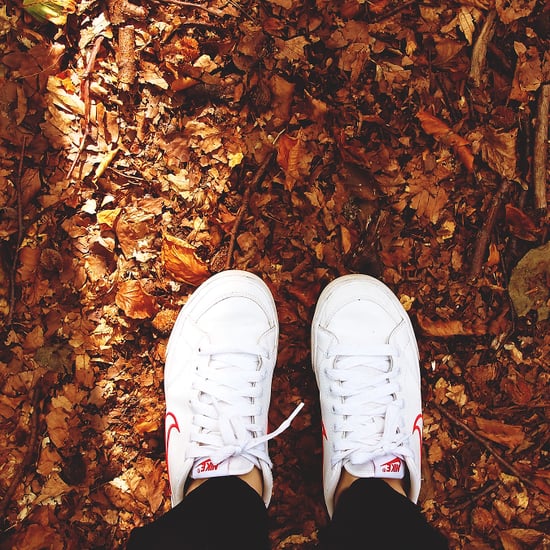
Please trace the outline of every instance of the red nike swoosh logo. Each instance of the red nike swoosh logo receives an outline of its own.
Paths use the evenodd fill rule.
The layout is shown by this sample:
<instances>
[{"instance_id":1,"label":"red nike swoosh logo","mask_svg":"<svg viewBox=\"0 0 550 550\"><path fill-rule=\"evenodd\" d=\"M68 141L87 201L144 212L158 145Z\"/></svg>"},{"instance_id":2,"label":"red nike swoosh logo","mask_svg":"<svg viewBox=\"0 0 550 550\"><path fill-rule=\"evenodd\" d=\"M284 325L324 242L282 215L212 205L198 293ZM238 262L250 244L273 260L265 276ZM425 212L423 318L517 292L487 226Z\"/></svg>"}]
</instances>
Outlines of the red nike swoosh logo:
<instances>
[{"instance_id":1,"label":"red nike swoosh logo","mask_svg":"<svg viewBox=\"0 0 550 550\"><path fill-rule=\"evenodd\" d=\"M169 412L165 415L166 433L165 439L166 459L167 464L169 472L168 453L170 437L172 430L175 429L180 432L178 421L176 417L173 413ZM170 422L170 425L167 424Z\"/></svg>"},{"instance_id":2,"label":"red nike swoosh logo","mask_svg":"<svg viewBox=\"0 0 550 550\"><path fill-rule=\"evenodd\" d=\"M413 435L415 431L418 432L420 447L422 447L422 430L423 420L421 412L416 418L414 423L413 426Z\"/></svg>"}]
</instances>

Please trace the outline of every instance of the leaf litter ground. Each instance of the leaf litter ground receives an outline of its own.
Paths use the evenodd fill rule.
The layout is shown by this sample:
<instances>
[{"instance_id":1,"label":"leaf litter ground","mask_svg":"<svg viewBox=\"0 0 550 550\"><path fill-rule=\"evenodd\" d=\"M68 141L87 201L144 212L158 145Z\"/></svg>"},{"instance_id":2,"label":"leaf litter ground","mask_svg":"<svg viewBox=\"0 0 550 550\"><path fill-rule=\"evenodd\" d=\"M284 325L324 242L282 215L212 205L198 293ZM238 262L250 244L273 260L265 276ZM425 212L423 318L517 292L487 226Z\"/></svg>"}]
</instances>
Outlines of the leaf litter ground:
<instances>
[{"instance_id":1,"label":"leaf litter ground","mask_svg":"<svg viewBox=\"0 0 550 550\"><path fill-rule=\"evenodd\" d=\"M319 292L334 277L354 271L378 276L396 292L415 324L420 345L424 404L424 480L420 503L429 520L449 537L452 548L540 548L548 546L548 304L547 219L533 182L548 171L546 157L535 150L549 74L550 11L540 1L462 0L436 3L272 0L258 4L157 2L142 6L112 1L108 7L92 0L69 7L56 24L36 22L13 2L0 9L0 164L2 252L0 298L2 329L0 417L2 431L0 491L4 521L1 543L4 548L112 548L123 546L132 528L156 518L169 509L169 488L164 460L163 362L167 338L178 311L194 288L212 274L229 267L249 270L263 277L275 295L281 324L280 352L273 387L270 423L277 426L301 399L307 404L290 429L270 445L276 479L270 514L273 548L314 548L327 518L322 499L320 422L317 390L310 365L309 326ZM518 272L515 264L536 249L541 260Z\"/></svg>"}]
</instances>

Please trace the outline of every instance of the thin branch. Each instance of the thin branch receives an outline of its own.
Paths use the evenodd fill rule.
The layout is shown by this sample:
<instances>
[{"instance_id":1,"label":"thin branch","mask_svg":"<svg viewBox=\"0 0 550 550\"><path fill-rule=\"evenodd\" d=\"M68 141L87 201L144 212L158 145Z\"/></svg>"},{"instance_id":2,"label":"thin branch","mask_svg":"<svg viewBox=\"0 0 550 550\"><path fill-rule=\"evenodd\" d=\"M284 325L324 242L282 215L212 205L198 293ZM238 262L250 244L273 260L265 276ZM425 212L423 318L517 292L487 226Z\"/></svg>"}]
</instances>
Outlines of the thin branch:
<instances>
[{"instance_id":1,"label":"thin branch","mask_svg":"<svg viewBox=\"0 0 550 550\"><path fill-rule=\"evenodd\" d=\"M492 10L488 15L485 21L478 37L473 47L472 54L472 58L469 76L472 80L475 86L479 87L481 84L483 70L485 66L488 46L492 39L494 34L496 23L496 10Z\"/></svg>"},{"instance_id":2,"label":"thin branch","mask_svg":"<svg viewBox=\"0 0 550 550\"><path fill-rule=\"evenodd\" d=\"M404 10L417 2L413 0L411 1L407 1L399 4L386 12L380 14L370 20L370 23L378 23L387 19L400 12Z\"/></svg>"},{"instance_id":3,"label":"thin branch","mask_svg":"<svg viewBox=\"0 0 550 550\"><path fill-rule=\"evenodd\" d=\"M232 258L235 247L238 229L247 210L252 190L256 188L258 184L263 177L274 155L275 150L271 150L268 154L258 169L252 181L247 187L243 195L243 199L232 228L230 241L226 260L225 269L230 269L232 265Z\"/></svg>"},{"instance_id":4,"label":"thin branch","mask_svg":"<svg viewBox=\"0 0 550 550\"><path fill-rule=\"evenodd\" d=\"M82 76L81 85L81 98L84 103L85 108L84 115L84 133L81 140L77 154L67 174L67 179L70 180L76 166L81 156L90 133L90 112L91 108L90 91L90 77L93 71L96 58L104 38L101 34L95 40L94 45L91 51L85 71Z\"/></svg>"},{"instance_id":5,"label":"thin branch","mask_svg":"<svg viewBox=\"0 0 550 550\"><path fill-rule=\"evenodd\" d=\"M493 230L498 212L510 185L510 180L504 178L499 188L493 197L483 225L476 240L474 252L472 256L470 273L471 277L476 278L480 275L484 259L488 246L491 234Z\"/></svg>"},{"instance_id":6,"label":"thin branch","mask_svg":"<svg viewBox=\"0 0 550 550\"><path fill-rule=\"evenodd\" d=\"M162 4L172 4L184 7L187 7L199 9L217 17L223 17L226 15L223 11L211 8L194 3L181 0L155 0Z\"/></svg>"},{"instance_id":7,"label":"thin branch","mask_svg":"<svg viewBox=\"0 0 550 550\"><path fill-rule=\"evenodd\" d=\"M20 248L24 237L23 218L22 192L21 185L26 145L26 136L24 136L21 148L18 170L15 180L16 197L17 205L17 218L18 228L17 235L10 273L10 286L9 309L6 321L6 327L10 327L13 320L15 305L16 274Z\"/></svg>"},{"instance_id":8,"label":"thin branch","mask_svg":"<svg viewBox=\"0 0 550 550\"><path fill-rule=\"evenodd\" d=\"M469 494L467 499L461 503L456 503L455 499L447 503L447 506L449 506L453 512L459 511L464 509L470 506L475 502L479 500L484 496L490 493L498 488L500 484L500 481L496 481L489 484L477 493L473 494Z\"/></svg>"},{"instance_id":9,"label":"thin branch","mask_svg":"<svg viewBox=\"0 0 550 550\"><path fill-rule=\"evenodd\" d=\"M550 84L542 84L539 94L537 109L537 118L534 143L533 174L534 197L535 207L538 210L547 210L546 188L547 166L548 134L549 124Z\"/></svg>"},{"instance_id":10,"label":"thin branch","mask_svg":"<svg viewBox=\"0 0 550 550\"><path fill-rule=\"evenodd\" d=\"M474 439L484 447L503 467L514 475L523 483L533 489L538 490L538 488L530 480L526 479L518 469L500 455L496 450L488 441L473 430L461 420L448 411L440 405L434 402L433 405L445 416L452 422L457 425L469 434Z\"/></svg>"},{"instance_id":11,"label":"thin branch","mask_svg":"<svg viewBox=\"0 0 550 550\"><path fill-rule=\"evenodd\" d=\"M33 390L31 402L31 411L30 426L27 449L23 458L19 463L17 467L13 478L10 483L8 488L0 505L0 517L5 517L6 513L14 494L34 456L37 445L39 418L39 405L42 392L40 388L40 380L37 387Z\"/></svg>"}]
</instances>

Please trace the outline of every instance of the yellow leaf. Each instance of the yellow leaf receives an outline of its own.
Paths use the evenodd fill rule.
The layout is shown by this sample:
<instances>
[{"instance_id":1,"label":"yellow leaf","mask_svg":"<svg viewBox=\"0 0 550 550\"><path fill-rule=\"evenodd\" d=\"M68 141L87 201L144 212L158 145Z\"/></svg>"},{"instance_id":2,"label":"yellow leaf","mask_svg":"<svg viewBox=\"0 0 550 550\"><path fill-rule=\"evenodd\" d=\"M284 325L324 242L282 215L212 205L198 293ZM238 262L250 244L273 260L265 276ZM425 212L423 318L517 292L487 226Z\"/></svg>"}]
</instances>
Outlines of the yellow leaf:
<instances>
[{"instance_id":1,"label":"yellow leaf","mask_svg":"<svg viewBox=\"0 0 550 550\"><path fill-rule=\"evenodd\" d=\"M232 168L240 164L241 164L242 161L244 157L243 153L239 151L238 153L228 153L229 167Z\"/></svg>"},{"instance_id":2,"label":"yellow leaf","mask_svg":"<svg viewBox=\"0 0 550 550\"><path fill-rule=\"evenodd\" d=\"M103 224L110 228L112 228L121 211L121 207L109 210L103 210L97 213L97 219L98 223Z\"/></svg>"},{"instance_id":3,"label":"yellow leaf","mask_svg":"<svg viewBox=\"0 0 550 550\"><path fill-rule=\"evenodd\" d=\"M111 163L114 159L120 148L119 146L114 149L110 150L106 153L97 167L92 181L96 182L100 178Z\"/></svg>"}]
</instances>

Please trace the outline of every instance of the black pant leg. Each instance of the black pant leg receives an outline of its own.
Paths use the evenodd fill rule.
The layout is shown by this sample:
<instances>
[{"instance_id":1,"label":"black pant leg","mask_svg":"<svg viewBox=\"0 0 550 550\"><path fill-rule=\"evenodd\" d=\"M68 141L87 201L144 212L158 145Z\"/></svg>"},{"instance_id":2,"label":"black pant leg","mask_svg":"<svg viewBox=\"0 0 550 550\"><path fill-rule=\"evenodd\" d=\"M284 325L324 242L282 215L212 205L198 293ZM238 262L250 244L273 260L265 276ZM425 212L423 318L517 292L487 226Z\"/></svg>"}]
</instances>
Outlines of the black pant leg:
<instances>
[{"instance_id":1,"label":"black pant leg","mask_svg":"<svg viewBox=\"0 0 550 550\"><path fill-rule=\"evenodd\" d=\"M247 483L236 477L222 477L210 479L193 491L177 506L151 524L133 530L127 545L127 550L219 550L223 549L256 550L269 550L267 510L261 497Z\"/></svg>"},{"instance_id":2,"label":"black pant leg","mask_svg":"<svg viewBox=\"0 0 550 550\"><path fill-rule=\"evenodd\" d=\"M416 550L448 550L448 544L444 536L428 524L419 507L405 497L394 490L381 479L367 478L357 480L341 494L331 522L321 535L322 547L326 550Z\"/></svg>"}]
</instances>

